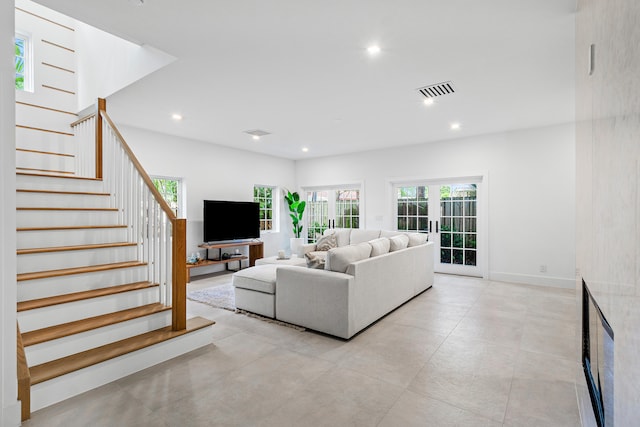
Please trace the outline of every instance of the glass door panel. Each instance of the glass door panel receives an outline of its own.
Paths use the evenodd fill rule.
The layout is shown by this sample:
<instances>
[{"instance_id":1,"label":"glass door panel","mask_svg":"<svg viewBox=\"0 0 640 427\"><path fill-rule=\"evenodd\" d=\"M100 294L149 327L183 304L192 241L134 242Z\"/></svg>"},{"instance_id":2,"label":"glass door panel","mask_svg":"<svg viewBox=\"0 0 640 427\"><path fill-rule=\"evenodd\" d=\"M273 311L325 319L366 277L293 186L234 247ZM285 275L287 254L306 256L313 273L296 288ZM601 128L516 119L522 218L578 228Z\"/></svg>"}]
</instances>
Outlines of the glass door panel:
<instances>
[{"instance_id":1,"label":"glass door panel","mask_svg":"<svg viewBox=\"0 0 640 427\"><path fill-rule=\"evenodd\" d=\"M306 192L307 207L305 213L307 224L307 238L309 243L316 242L327 228L359 228L360 222L360 190L352 188L336 188L338 189L315 190Z\"/></svg>"},{"instance_id":2,"label":"glass door panel","mask_svg":"<svg viewBox=\"0 0 640 427\"><path fill-rule=\"evenodd\" d=\"M476 275L480 272L477 266L478 262L477 249L477 184L450 184L448 185L439 185L438 191L440 206L439 222L437 223L435 241L439 247L436 271L460 274Z\"/></svg>"},{"instance_id":3,"label":"glass door panel","mask_svg":"<svg viewBox=\"0 0 640 427\"><path fill-rule=\"evenodd\" d=\"M396 230L429 233L429 240L435 244L435 271L444 273L483 276L478 249L478 184L474 183L455 184L443 182L420 185L399 185L395 187L396 217Z\"/></svg>"}]
</instances>

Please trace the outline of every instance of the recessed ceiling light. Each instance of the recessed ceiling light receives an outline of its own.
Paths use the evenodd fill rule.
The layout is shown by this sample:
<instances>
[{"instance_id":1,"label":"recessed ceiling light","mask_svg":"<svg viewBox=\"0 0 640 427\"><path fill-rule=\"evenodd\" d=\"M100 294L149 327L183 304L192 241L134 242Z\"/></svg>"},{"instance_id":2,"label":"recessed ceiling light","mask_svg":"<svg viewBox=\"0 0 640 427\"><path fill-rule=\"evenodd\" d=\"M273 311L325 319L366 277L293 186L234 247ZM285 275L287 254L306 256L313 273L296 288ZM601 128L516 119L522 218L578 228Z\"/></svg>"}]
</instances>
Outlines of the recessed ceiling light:
<instances>
[{"instance_id":1,"label":"recessed ceiling light","mask_svg":"<svg viewBox=\"0 0 640 427\"><path fill-rule=\"evenodd\" d=\"M183 119L183 116L181 114L175 113L171 115L172 119L177 120L178 120L178 121Z\"/></svg>"},{"instance_id":2,"label":"recessed ceiling light","mask_svg":"<svg viewBox=\"0 0 640 427\"><path fill-rule=\"evenodd\" d=\"M252 139L257 141L258 140L260 139L260 136L258 135L252 135Z\"/></svg>"},{"instance_id":3,"label":"recessed ceiling light","mask_svg":"<svg viewBox=\"0 0 640 427\"><path fill-rule=\"evenodd\" d=\"M456 122L452 123L451 123L450 127L452 130L456 130L460 129L460 123Z\"/></svg>"},{"instance_id":4,"label":"recessed ceiling light","mask_svg":"<svg viewBox=\"0 0 640 427\"><path fill-rule=\"evenodd\" d=\"M430 106L434 104L434 100L431 98L427 98L423 101L425 105Z\"/></svg>"},{"instance_id":5,"label":"recessed ceiling light","mask_svg":"<svg viewBox=\"0 0 640 427\"><path fill-rule=\"evenodd\" d=\"M377 45L372 45L367 48L367 51L371 56L379 54L381 50L379 46Z\"/></svg>"},{"instance_id":6,"label":"recessed ceiling light","mask_svg":"<svg viewBox=\"0 0 640 427\"><path fill-rule=\"evenodd\" d=\"M303 147L302 150L304 152L308 152L309 150L309 148L307 147Z\"/></svg>"}]
</instances>

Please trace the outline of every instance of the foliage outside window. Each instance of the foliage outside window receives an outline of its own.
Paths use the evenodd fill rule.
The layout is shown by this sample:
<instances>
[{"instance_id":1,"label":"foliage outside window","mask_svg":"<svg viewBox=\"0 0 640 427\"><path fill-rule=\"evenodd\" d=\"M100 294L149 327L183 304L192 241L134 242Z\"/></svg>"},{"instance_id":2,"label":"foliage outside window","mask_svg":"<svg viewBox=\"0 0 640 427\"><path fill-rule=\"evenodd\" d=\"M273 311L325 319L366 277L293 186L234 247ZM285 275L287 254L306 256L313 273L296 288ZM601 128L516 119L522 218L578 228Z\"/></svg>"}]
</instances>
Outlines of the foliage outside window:
<instances>
[{"instance_id":1,"label":"foliage outside window","mask_svg":"<svg viewBox=\"0 0 640 427\"><path fill-rule=\"evenodd\" d=\"M28 42L26 37L19 35L15 35L15 88L18 90L25 90L25 83L27 60L27 54Z\"/></svg>"},{"instance_id":2,"label":"foliage outside window","mask_svg":"<svg viewBox=\"0 0 640 427\"><path fill-rule=\"evenodd\" d=\"M428 233L428 186L407 186L397 188L397 230L405 231Z\"/></svg>"},{"instance_id":3,"label":"foliage outside window","mask_svg":"<svg viewBox=\"0 0 640 427\"><path fill-rule=\"evenodd\" d=\"M181 210L182 201L181 180L177 178L163 178L156 177L152 178L154 185L177 217L180 217L179 213Z\"/></svg>"},{"instance_id":4,"label":"foliage outside window","mask_svg":"<svg viewBox=\"0 0 640 427\"><path fill-rule=\"evenodd\" d=\"M267 186L255 186L254 187L254 202L260 203L259 204L260 231L270 231L274 229L274 218L275 220L274 209L275 204L274 201L275 188Z\"/></svg>"}]
</instances>

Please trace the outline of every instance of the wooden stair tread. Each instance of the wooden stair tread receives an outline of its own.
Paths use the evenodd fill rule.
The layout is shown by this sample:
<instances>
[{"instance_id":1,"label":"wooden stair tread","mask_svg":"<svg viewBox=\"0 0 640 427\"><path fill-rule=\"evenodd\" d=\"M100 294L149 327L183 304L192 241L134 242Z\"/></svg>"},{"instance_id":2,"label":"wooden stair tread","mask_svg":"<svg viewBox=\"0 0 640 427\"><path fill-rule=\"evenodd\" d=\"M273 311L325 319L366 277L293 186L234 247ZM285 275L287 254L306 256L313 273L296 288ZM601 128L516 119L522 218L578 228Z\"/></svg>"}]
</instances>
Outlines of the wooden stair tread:
<instances>
[{"instance_id":1,"label":"wooden stair tread","mask_svg":"<svg viewBox=\"0 0 640 427\"><path fill-rule=\"evenodd\" d=\"M83 319L36 330L22 333L23 343L25 347L45 342L88 331L142 317L161 312L171 310L171 307L158 303L151 304Z\"/></svg>"},{"instance_id":2,"label":"wooden stair tread","mask_svg":"<svg viewBox=\"0 0 640 427\"><path fill-rule=\"evenodd\" d=\"M78 267L43 271L17 274L17 281L22 281L63 276L110 270L124 268L137 267L146 265L148 263L137 261L129 261L125 262L94 265L83 267Z\"/></svg>"},{"instance_id":3,"label":"wooden stair tread","mask_svg":"<svg viewBox=\"0 0 640 427\"><path fill-rule=\"evenodd\" d=\"M171 339L206 327L214 324L215 322L199 317L187 319L187 328L176 332L169 326L153 331L102 346L35 366L30 368L31 384L36 384L94 365Z\"/></svg>"},{"instance_id":4,"label":"wooden stair tread","mask_svg":"<svg viewBox=\"0 0 640 427\"><path fill-rule=\"evenodd\" d=\"M40 172L55 174L61 174L74 175L75 173L76 172L68 171L57 170L45 169L34 168L22 167L16 167L17 170L29 171ZM55 175L53 176L57 176L59 175Z\"/></svg>"},{"instance_id":5,"label":"wooden stair tread","mask_svg":"<svg viewBox=\"0 0 640 427\"><path fill-rule=\"evenodd\" d=\"M75 207L17 207L16 210L19 211L31 210L36 211L95 211L116 212L120 210L117 208L93 208L83 207L79 208Z\"/></svg>"},{"instance_id":6,"label":"wooden stair tread","mask_svg":"<svg viewBox=\"0 0 640 427\"><path fill-rule=\"evenodd\" d=\"M77 292L66 294L31 300L23 301L17 303L17 311L19 312L46 307L61 304L78 301L132 291L150 288L159 286L151 282L136 282L127 284L107 287L85 291Z\"/></svg>"},{"instance_id":7,"label":"wooden stair tread","mask_svg":"<svg viewBox=\"0 0 640 427\"><path fill-rule=\"evenodd\" d=\"M127 228L129 227L126 225L113 224L115 225L93 225L71 226L67 226L45 227L25 227L17 228L16 231L46 231L69 230L75 230L98 229L123 228Z\"/></svg>"},{"instance_id":8,"label":"wooden stair tread","mask_svg":"<svg viewBox=\"0 0 640 427\"><path fill-rule=\"evenodd\" d=\"M34 254L41 253L58 252L69 251L84 250L99 249L110 248L129 247L136 246L136 243L128 242L118 242L114 243L90 244L85 245L65 246L21 249L17 250L17 255Z\"/></svg>"},{"instance_id":9,"label":"wooden stair tread","mask_svg":"<svg viewBox=\"0 0 640 427\"><path fill-rule=\"evenodd\" d=\"M28 176L48 177L53 178L74 179L78 180L101 181L103 180L99 178L84 177L76 176L60 175L48 174L44 173L22 172L17 171L15 175Z\"/></svg>"},{"instance_id":10,"label":"wooden stair tread","mask_svg":"<svg viewBox=\"0 0 640 427\"><path fill-rule=\"evenodd\" d=\"M51 194L74 195L83 195L104 196L110 196L110 193L100 192L90 192L68 191L48 190L28 189L17 189L16 192L27 193L38 193Z\"/></svg>"}]
</instances>

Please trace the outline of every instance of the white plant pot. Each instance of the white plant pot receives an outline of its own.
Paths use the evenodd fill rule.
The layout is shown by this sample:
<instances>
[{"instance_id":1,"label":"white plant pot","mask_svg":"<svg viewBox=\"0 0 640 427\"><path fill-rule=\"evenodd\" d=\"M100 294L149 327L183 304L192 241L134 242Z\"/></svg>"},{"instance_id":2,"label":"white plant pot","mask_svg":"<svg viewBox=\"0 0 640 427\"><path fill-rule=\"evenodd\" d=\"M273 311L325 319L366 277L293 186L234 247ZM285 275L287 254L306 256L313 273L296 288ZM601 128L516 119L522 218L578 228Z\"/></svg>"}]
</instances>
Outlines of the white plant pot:
<instances>
[{"instance_id":1,"label":"white plant pot","mask_svg":"<svg viewBox=\"0 0 640 427\"><path fill-rule=\"evenodd\" d=\"M295 238L290 238L290 243L291 255L294 256L294 255L300 257L304 256L303 252L304 238L300 237L301 238L297 238L293 237Z\"/></svg>"}]
</instances>

